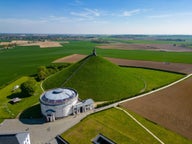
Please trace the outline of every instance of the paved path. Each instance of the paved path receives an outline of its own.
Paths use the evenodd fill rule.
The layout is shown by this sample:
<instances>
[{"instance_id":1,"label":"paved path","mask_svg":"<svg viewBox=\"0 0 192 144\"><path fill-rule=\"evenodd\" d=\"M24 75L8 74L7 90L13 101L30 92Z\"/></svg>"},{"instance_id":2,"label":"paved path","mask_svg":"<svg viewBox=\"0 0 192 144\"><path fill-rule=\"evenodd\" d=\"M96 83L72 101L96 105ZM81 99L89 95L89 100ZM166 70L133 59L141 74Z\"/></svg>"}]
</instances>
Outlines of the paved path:
<instances>
[{"instance_id":1,"label":"paved path","mask_svg":"<svg viewBox=\"0 0 192 144\"><path fill-rule=\"evenodd\" d=\"M9 133L13 133L24 132L26 131L30 133L31 143L34 144L56 144L56 141L54 140L55 136L62 133L67 130L73 126L78 123L85 117L93 111L89 111L91 112L84 113L76 116L70 116L63 119L57 120L54 122L38 124L35 124L35 123L43 121L41 120L34 120L33 119L34 124L27 124L21 122L20 120L16 119L8 119L3 122L0 126L0 133L2 134ZM26 122L29 121L31 122L32 120L21 120Z\"/></svg>"}]
</instances>

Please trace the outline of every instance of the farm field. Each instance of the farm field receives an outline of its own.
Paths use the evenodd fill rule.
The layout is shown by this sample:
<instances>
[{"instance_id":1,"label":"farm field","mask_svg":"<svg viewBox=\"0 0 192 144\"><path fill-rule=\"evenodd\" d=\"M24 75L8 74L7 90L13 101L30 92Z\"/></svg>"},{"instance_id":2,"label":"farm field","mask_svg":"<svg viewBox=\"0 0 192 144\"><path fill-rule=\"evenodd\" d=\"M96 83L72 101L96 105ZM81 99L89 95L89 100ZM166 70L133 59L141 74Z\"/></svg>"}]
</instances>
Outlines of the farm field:
<instances>
[{"instance_id":1,"label":"farm field","mask_svg":"<svg viewBox=\"0 0 192 144\"><path fill-rule=\"evenodd\" d=\"M173 63L157 62L148 61L130 60L124 59L112 58L106 57L104 58L118 65L123 66L137 67L148 68L160 70L170 71L175 72L181 73L188 74L192 73L192 64ZM72 55L57 59L58 60L53 61L53 63L73 63L77 62L86 57L86 55L74 54Z\"/></svg>"},{"instance_id":2,"label":"farm field","mask_svg":"<svg viewBox=\"0 0 192 144\"><path fill-rule=\"evenodd\" d=\"M40 41L32 41L18 40L14 40L16 41L6 42L0 42L0 46L6 45L4 46L8 45L12 45L14 44L18 46L39 46L41 48L46 48L55 47L59 47L63 46L58 42L50 41L42 41L44 42ZM63 42L63 44L66 43L68 42Z\"/></svg>"},{"instance_id":3,"label":"farm field","mask_svg":"<svg viewBox=\"0 0 192 144\"><path fill-rule=\"evenodd\" d=\"M190 139L192 139L191 132L192 134L191 126L192 128L192 117L191 113L192 105L191 106L192 98L192 91L191 87L192 83L192 77L189 78L177 84L163 90L154 93L144 97L138 99L123 103L124 104L120 105L127 109L131 110L140 115L166 128L176 132Z\"/></svg>"},{"instance_id":4,"label":"farm field","mask_svg":"<svg viewBox=\"0 0 192 144\"><path fill-rule=\"evenodd\" d=\"M61 47L57 48L41 49L37 46L19 46L12 49L4 50L0 50L0 63L1 69L0 78L1 76L0 83L0 87L2 87L24 75L32 75L36 73L38 67L42 65L49 65L55 60L59 58L73 54L83 54L87 55L90 54L93 48L98 45L89 41L68 41L70 42L65 44ZM113 49L108 50L104 49L97 49L98 56L99 55L105 57L120 58L134 60L139 60L156 61L167 62L188 63L192 63L192 53L190 52L159 52L155 51L133 50L117 50Z\"/></svg>"},{"instance_id":5,"label":"farm field","mask_svg":"<svg viewBox=\"0 0 192 144\"><path fill-rule=\"evenodd\" d=\"M171 52L169 51L178 52L192 52L192 49L190 48L183 47L179 46L173 46L173 44L135 44L119 43L112 43L108 44L105 44L97 46L98 48L107 49L112 49L129 50L147 50L156 51L160 51Z\"/></svg>"},{"instance_id":6,"label":"farm field","mask_svg":"<svg viewBox=\"0 0 192 144\"><path fill-rule=\"evenodd\" d=\"M101 133L112 140L117 143L125 144L130 143L128 144L150 143L160 143L155 139L127 115L122 111L114 108L97 113L93 114L84 119L79 123L67 131L62 134L62 137L68 141L69 143L74 144L78 141L79 144L91 143L91 139L93 139L97 134ZM147 120L131 112L130 112L134 117L150 130L159 138L165 143L179 144L184 143L182 144L187 144L191 143L191 141L186 139L179 135L166 129Z\"/></svg>"}]
</instances>

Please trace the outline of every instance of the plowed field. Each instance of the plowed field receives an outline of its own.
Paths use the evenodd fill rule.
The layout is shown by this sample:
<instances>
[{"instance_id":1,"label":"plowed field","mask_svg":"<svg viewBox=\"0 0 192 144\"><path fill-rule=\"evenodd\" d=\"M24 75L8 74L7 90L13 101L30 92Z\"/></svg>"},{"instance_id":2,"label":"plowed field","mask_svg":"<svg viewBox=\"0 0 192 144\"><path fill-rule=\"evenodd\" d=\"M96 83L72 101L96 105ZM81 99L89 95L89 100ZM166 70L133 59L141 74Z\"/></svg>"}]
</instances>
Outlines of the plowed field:
<instances>
[{"instance_id":1,"label":"plowed field","mask_svg":"<svg viewBox=\"0 0 192 144\"><path fill-rule=\"evenodd\" d=\"M144 50L161 51L165 51L182 52L191 52L192 50L191 48L189 48L178 46L174 46L170 44L134 44L118 43L113 43L111 44L104 44L96 47L99 47L97 48L108 49L114 49L131 50Z\"/></svg>"},{"instance_id":2,"label":"plowed field","mask_svg":"<svg viewBox=\"0 0 192 144\"><path fill-rule=\"evenodd\" d=\"M118 65L127 66L139 67L148 68L163 70L177 72L181 73L188 74L192 73L192 64L188 64L174 63L156 62L148 61L130 60L123 59L111 58L107 58L107 57L105 58L112 62ZM74 54L69 56L67 56L56 60L52 63L60 63L64 62L69 63L74 63L86 57L86 55Z\"/></svg>"},{"instance_id":3,"label":"plowed field","mask_svg":"<svg viewBox=\"0 0 192 144\"><path fill-rule=\"evenodd\" d=\"M192 77L189 78L177 84L165 89L152 94L147 95L147 96L130 101L123 103L122 106L137 113L138 114L148 119L165 127L182 135L191 139L192 139Z\"/></svg>"}]
</instances>

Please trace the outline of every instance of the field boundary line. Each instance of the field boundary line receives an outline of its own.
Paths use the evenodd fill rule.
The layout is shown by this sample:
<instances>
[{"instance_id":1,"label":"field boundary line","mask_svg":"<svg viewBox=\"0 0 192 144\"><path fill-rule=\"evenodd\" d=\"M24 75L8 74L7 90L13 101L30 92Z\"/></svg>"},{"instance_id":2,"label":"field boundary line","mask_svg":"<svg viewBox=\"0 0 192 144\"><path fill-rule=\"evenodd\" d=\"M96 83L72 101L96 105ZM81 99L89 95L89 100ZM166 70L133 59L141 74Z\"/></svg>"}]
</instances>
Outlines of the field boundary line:
<instances>
[{"instance_id":1,"label":"field boundary line","mask_svg":"<svg viewBox=\"0 0 192 144\"><path fill-rule=\"evenodd\" d=\"M125 110L119 107L115 107L115 108L120 110L124 112L125 113L139 125L145 130L158 141L162 144L166 144L161 140L153 133L147 128L142 124L128 112Z\"/></svg>"}]
</instances>

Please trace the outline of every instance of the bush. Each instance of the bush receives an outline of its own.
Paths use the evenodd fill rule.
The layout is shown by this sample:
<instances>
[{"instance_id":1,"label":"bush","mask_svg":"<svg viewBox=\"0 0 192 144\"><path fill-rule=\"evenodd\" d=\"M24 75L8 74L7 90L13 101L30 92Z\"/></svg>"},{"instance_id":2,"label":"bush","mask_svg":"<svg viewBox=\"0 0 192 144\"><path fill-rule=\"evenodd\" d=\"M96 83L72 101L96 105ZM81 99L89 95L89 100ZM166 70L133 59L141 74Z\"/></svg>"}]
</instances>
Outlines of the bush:
<instances>
[{"instance_id":1,"label":"bush","mask_svg":"<svg viewBox=\"0 0 192 144\"><path fill-rule=\"evenodd\" d=\"M37 81L39 81L43 80L48 77L48 76L57 72L69 66L71 64L66 64L68 63L60 65L56 64L53 64L49 66L41 66L38 68L37 77L36 76Z\"/></svg>"},{"instance_id":2,"label":"bush","mask_svg":"<svg viewBox=\"0 0 192 144\"><path fill-rule=\"evenodd\" d=\"M23 96L26 96L24 97L28 96L32 96L34 94L36 85L36 82L34 78L30 78L29 80L21 84L21 88Z\"/></svg>"}]
</instances>

